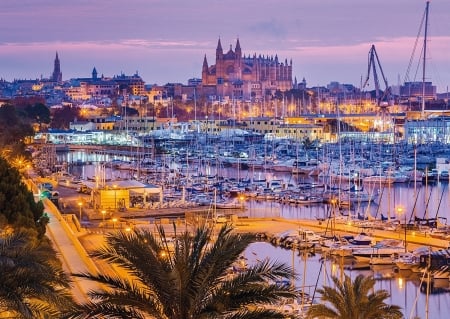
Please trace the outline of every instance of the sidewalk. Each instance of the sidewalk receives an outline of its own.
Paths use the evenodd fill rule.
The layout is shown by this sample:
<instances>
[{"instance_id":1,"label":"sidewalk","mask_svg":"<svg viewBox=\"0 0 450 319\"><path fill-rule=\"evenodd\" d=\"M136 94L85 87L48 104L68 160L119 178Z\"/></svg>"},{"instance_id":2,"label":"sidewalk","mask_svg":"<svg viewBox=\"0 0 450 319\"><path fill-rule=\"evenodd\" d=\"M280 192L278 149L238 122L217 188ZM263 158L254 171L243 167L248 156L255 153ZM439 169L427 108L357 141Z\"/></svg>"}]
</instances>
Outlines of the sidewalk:
<instances>
[{"instance_id":1,"label":"sidewalk","mask_svg":"<svg viewBox=\"0 0 450 319\"><path fill-rule=\"evenodd\" d=\"M47 227L47 233L60 257L64 269L68 274L85 272L96 273L98 272L96 267L80 243L78 239L73 233L67 223L53 204L47 199L44 200L44 208L50 218L50 221ZM100 287L95 283L85 279L73 277L72 292L76 301L80 303L86 302L89 300L87 295L90 290L97 289Z\"/></svg>"}]
</instances>

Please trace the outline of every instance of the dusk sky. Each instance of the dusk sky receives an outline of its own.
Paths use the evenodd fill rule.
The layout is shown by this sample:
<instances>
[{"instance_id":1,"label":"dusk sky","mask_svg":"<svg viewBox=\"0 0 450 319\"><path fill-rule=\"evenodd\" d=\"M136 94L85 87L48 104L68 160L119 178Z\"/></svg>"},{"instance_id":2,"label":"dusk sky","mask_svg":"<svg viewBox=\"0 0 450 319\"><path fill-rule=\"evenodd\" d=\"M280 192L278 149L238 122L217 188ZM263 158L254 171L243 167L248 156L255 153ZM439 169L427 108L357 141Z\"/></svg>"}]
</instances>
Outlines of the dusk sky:
<instances>
[{"instance_id":1,"label":"dusk sky","mask_svg":"<svg viewBox=\"0 0 450 319\"><path fill-rule=\"evenodd\" d=\"M421 55L423 44L423 31L413 57L414 47L426 6L426 0L219 0L0 0L0 78L10 81L14 79L34 79L51 75L56 50L59 55L64 80L76 77L89 77L93 68L108 77L122 73L130 75L137 71L146 83L164 84L168 82L186 83L189 78L200 78L203 59L205 53L209 64L215 64L215 50L219 36L225 53L239 38L243 54L278 55L280 60L293 60L293 74L300 81L305 78L308 86L325 85L333 81L358 85L367 74L367 60L370 47L374 43L389 85L395 85L405 80L422 81ZM430 4L426 78L438 86L438 92L446 92L450 82L450 0L432 0ZM408 73L408 66L412 55L414 60ZM369 86L373 88L372 77Z\"/></svg>"}]
</instances>

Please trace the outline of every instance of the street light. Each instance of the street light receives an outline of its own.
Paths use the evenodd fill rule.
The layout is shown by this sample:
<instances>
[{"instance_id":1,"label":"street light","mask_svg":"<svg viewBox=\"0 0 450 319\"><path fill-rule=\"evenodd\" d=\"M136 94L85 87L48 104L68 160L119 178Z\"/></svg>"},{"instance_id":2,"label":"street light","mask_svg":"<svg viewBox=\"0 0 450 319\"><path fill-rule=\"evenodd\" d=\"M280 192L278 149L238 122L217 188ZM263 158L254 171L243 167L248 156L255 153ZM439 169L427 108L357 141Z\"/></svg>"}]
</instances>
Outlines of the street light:
<instances>
[{"instance_id":1,"label":"street light","mask_svg":"<svg viewBox=\"0 0 450 319\"><path fill-rule=\"evenodd\" d=\"M83 203L80 201L79 203L78 201L79 211L79 220L81 224L82 214L82 207Z\"/></svg>"},{"instance_id":2,"label":"street light","mask_svg":"<svg viewBox=\"0 0 450 319\"><path fill-rule=\"evenodd\" d=\"M112 220L113 222L113 227L115 230L115 223L117 222L117 218L113 218Z\"/></svg>"}]
</instances>

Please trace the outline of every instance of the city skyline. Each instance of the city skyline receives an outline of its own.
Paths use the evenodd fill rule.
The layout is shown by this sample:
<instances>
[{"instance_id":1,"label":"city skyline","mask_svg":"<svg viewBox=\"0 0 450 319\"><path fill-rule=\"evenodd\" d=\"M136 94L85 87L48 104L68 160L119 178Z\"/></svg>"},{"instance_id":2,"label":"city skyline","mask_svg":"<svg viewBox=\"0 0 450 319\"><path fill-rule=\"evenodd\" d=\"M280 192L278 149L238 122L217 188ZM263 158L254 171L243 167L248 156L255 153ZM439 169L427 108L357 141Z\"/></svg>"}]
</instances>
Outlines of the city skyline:
<instances>
[{"instance_id":1,"label":"city skyline","mask_svg":"<svg viewBox=\"0 0 450 319\"><path fill-rule=\"evenodd\" d=\"M308 86L324 86L332 81L359 85L367 74L367 56L371 46L375 44L384 72L390 85L396 85L405 81L422 81L420 54L423 46L423 38L419 39L408 78L407 70L426 5L424 0L373 1L345 0L341 1L325 0L284 1L262 0L257 3L246 1L195 1L131 0L127 2L98 0L94 2L83 0L64 1L44 0L38 2L30 0L17 1L5 0L0 3L0 77L6 80L47 78L52 74L55 51L59 54L63 79L90 76L93 68L101 75L135 74L136 70L147 83L187 82L188 78L201 78L202 63L205 55L209 61L214 61L216 42L220 38L225 52L239 38L244 55L277 55L282 60L293 60L293 75L299 81L305 78ZM430 2L426 79L438 87L438 92L446 92L450 79L450 23L446 15L450 10L450 2L443 0ZM374 87L372 78L369 89Z\"/></svg>"}]
</instances>

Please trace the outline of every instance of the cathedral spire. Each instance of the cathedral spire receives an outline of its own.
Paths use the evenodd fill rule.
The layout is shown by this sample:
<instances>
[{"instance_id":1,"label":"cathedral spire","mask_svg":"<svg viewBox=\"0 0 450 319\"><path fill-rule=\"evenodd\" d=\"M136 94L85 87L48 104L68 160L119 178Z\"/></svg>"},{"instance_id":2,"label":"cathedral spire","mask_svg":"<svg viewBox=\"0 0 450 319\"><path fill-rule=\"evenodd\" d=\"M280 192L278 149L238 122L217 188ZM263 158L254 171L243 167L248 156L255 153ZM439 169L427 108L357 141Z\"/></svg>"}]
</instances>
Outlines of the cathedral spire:
<instances>
[{"instance_id":1,"label":"cathedral spire","mask_svg":"<svg viewBox=\"0 0 450 319\"><path fill-rule=\"evenodd\" d=\"M60 68L60 62L57 50L56 53L56 57L55 55L53 74L52 72L51 80L55 82L62 82L62 74Z\"/></svg>"},{"instance_id":2,"label":"cathedral spire","mask_svg":"<svg viewBox=\"0 0 450 319\"><path fill-rule=\"evenodd\" d=\"M218 42L216 50L218 52L223 52L223 51L220 38L219 37Z\"/></svg>"},{"instance_id":3,"label":"cathedral spire","mask_svg":"<svg viewBox=\"0 0 450 319\"><path fill-rule=\"evenodd\" d=\"M241 50L240 41L239 43L239 39L238 37L236 44L235 50L238 51L239 50L240 51Z\"/></svg>"},{"instance_id":4,"label":"cathedral spire","mask_svg":"<svg viewBox=\"0 0 450 319\"><path fill-rule=\"evenodd\" d=\"M205 54L203 62L203 67L202 67L204 71L206 69L207 71L208 67L208 64L206 56L206 54Z\"/></svg>"},{"instance_id":5,"label":"cathedral spire","mask_svg":"<svg viewBox=\"0 0 450 319\"><path fill-rule=\"evenodd\" d=\"M240 60L242 57L242 53L240 44L239 39L239 37L236 42L235 51L236 57Z\"/></svg>"}]
</instances>

